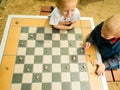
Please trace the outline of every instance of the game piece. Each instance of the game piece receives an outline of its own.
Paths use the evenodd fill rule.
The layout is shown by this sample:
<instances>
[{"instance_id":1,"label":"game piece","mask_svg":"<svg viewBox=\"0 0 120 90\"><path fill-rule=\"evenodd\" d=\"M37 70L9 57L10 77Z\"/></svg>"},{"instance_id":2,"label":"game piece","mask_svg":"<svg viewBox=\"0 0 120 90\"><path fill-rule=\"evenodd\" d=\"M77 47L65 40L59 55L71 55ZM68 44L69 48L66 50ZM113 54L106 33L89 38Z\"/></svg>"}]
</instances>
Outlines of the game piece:
<instances>
[{"instance_id":1,"label":"game piece","mask_svg":"<svg viewBox=\"0 0 120 90\"><path fill-rule=\"evenodd\" d=\"M19 57L19 61L23 61L23 58L21 57Z\"/></svg>"},{"instance_id":2,"label":"game piece","mask_svg":"<svg viewBox=\"0 0 120 90\"><path fill-rule=\"evenodd\" d=\"M19 44L22 46L24 46L24 43L22 42Z\"/></svg>"},{"instance_id":3,"label":"game piece","mask_svg":"<svg viewBox=\"0 0 120 90\"><path fill-rule=\"evenodd\" d=\"M47 64L44 68L46 71L48 68Z\"/></svg>"},{"instance_id":4,"label":"game piece","mask_svg":"<svg viewBox=\"0 0 120 90\"><path fill-rule=\"evenodd\" d=\"M36 75L36 79L39 79L39 75Z\"/></svg>"},{"instance_id":5,"label":"game piece","mask_svg":"<svg viewBox=\"0 0 120 90\"><path fill-rule=\"evenodd\" d=\"M76 57L74 55L72 58L73 61L76 61Z\"/></svg>"},{"instance_id":6,"label":"game piece","mask_svg":"<svg viewBox=\"0 0 120 90\"><path fill-rule=\"evenodd\" d=\"M31 70L28 68L25 70L28 72Z\"/></svg>"}]
</instances>

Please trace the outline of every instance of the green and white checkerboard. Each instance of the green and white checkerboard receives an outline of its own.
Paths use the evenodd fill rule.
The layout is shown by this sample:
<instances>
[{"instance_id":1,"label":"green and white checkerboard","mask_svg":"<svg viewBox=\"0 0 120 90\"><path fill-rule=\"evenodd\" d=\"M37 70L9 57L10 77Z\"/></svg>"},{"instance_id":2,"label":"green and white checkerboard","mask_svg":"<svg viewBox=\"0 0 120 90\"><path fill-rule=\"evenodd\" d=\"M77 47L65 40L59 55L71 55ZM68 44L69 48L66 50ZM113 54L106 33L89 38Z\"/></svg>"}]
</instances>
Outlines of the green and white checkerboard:
<instances>
[{"instance_id":1,"label":"green and white checkerboard","mask_svg":"<svg viewBox=\"0 0 120 90\"><path fill-rule=\"evenodd\" d=\"M48 27L23 27L25 26L21 27L21 31L19 39L19 44L18 46L16 60L11 85L11 90L90 90L89 80L87 66L86 59L83 46L83 39L82 35L81 28L75 28L69 31L59 30L55 30L54 28Z\"/></svg>"}]
</instances>

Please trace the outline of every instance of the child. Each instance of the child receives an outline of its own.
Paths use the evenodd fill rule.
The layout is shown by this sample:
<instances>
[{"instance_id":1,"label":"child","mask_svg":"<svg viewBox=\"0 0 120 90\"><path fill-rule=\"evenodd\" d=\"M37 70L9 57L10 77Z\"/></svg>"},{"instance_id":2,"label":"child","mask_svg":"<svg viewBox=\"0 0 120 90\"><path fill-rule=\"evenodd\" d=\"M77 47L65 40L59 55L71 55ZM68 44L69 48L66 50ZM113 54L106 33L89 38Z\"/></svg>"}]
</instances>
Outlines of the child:
<instances>
[{"instance_id":1,"label":"child","mask_svg":"<svg viewBox=\"0 0 120 90\"><path fill-rule=\"evenodd\" d=\"M80 20L80 13L78 9L76 8L78 1L79 0L57 0L56 3L56 7L52 12L50 15L50 19L49 24L53 26L54 28L64 30L69 30L73 28L76 21L79 20Z\"/></svg>"},{"instance_id":2,"label":"child","mask_svg":"<svg viewBox=\"0 0 120 90\"><path fill-rule=\"evenodd\" d=\"M97 70L97 74L99 75L103 74L105 69L116 69L120 68L120 14L116 15L114 15L109 18L105 21L100 23L99 25L95 27L93 31L91 32L89 37L87 39L85 43L85 49L89 48L92 44L95 44L99 51L101 55L103 63L97 63L98 68Z\"/></svg>"}]
</instances>

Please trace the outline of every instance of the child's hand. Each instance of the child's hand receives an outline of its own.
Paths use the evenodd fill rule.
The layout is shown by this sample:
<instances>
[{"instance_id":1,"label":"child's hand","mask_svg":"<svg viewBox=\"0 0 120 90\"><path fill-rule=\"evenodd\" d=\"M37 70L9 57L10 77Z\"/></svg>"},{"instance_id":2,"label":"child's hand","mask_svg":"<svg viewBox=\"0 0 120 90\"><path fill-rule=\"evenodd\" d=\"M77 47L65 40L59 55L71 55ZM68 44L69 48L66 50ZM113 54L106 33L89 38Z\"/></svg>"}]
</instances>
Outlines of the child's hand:
<instances>
[{"instance_id":1,"label":"child's hand","mask_svg":"<svg viewBox=\"0 0 120 90\"><path fill-rule=\"evenodd\" d=\"M96 63L97 67L96 74L99 75L99 76L104 74L105 68L105 64L103 63Z\"/></svg>"},{"instance_id":2,"label":"child's hand","mask_svg":"<svg viewBox=\"0 0 120 90\"><path fill-rule=\"evenodd\" d=\"M91 43L89 42L85 42L84 47L86 49L88 49L91 45Z\"/></svg>"}]
</instances>

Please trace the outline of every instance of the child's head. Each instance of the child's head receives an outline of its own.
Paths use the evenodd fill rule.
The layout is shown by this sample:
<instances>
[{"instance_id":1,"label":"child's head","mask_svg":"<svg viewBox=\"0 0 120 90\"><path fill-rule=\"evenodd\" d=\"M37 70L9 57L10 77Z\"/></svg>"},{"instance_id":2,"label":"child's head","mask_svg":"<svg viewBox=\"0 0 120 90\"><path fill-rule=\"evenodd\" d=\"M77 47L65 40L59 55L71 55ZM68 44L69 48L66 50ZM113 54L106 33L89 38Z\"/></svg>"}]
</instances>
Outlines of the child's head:
<instances>
[{"instance_id":1,"label":"child's head","mask_svg":"<svg viewBox=\"0 0 120 90\"><path fill-rule=\"evenodd\" d=\"M65 19L69 18L73 15L74 11L76 8L78 1L79 0L57 0L56 5L59 9L60 10L62 15L63 15Z\"/></svg>"},{"instance_id":2,"label":"child's head","mask_svg":"<svg viewBox=\"0 0 120 90\"><path fill-rule=\"evenodd\" d=\"M113 38L120 38L120 14L116 14L118 15L114 15L109 18L104 22L101 32L101 36L104 38L109 40Z\"/></svg>"}]
</instances>

